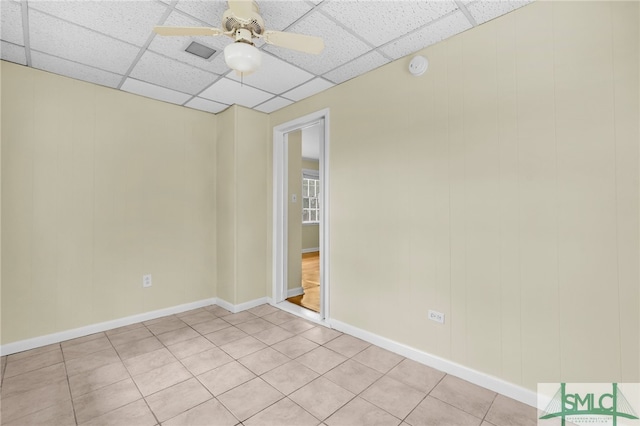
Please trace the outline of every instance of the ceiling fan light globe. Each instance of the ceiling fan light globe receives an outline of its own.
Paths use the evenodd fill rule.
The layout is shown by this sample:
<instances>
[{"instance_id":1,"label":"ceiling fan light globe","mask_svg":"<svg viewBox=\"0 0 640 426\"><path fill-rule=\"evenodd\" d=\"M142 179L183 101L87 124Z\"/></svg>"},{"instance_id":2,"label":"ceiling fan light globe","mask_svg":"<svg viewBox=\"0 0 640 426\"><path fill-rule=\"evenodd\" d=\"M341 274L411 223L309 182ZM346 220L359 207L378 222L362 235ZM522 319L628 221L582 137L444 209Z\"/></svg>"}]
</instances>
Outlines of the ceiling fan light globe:
<instances>
[{"instance_id":1,"label":"ceiling fan light globe","mask_svg":"<svg viewBox=\"0 0 640 426\"><path fill-rule=\"evenodd\" d=\"M224 50L225 63L232 69L242 73L247 73L255 71L261 66L261 55L258 49L249 44L241 42L236 42L226 46Z\"/></svg>"}]
</instances>

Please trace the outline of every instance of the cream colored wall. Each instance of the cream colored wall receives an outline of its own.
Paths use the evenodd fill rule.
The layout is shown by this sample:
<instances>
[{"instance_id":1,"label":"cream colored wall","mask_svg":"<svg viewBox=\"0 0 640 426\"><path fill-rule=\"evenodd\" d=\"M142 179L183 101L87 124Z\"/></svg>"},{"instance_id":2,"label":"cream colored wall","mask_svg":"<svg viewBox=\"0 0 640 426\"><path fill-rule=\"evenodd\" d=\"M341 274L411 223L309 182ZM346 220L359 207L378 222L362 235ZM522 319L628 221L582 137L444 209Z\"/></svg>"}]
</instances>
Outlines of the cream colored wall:
<instances>
[{"instance_id":1,"label":"cream colored wall","mask_svg":"<svg viewBox=\"0 0 640 426\"><path fill-rule=\"evenodd\" d=\"M313 225L303 225L301 231L302 247L301 245L302 250L306 250L310 249L319 248L319 225L311 224ZM302 158L302 169L313 170L319 170L319 161L306 159Z\"/></svg>"},{"instance_id":2,"label":"cream colored wall","mask_svg":"<svg viewBox=\"0 0 640 426\"><path fill-rule=\"evenodd\" d=\"M268 195L266 179L269 121L267 115L241 107L233 106L218 115L217 152L217 207L218 297L234 305L265 297L266 283L269 277L267 271L267 231L270 224L267 214L267 201Z\"/></svg>"},{"instance_id":3,"label":"cream colored wall","mask_svg":"<svg viewBox=\"0 0 640 426\"><path fill-rule=\"evenodd\" d=\"M217 258L217 293L218 297L235 305L236 298L236 281L237 277L236 250L236 205L237 177L235 163L235 147L237 115L237 110L234 106L217 115L216 152L216 198Z\"/></svg>"},{"instance_id":4,"label":"cream colored wall","mask_svg":"<svg viewBox=\"0 0 640 426\"><path fill-rule=\"evenodd\" d=\"M2 120L0 119L0 309L2 305L2 238L2 175ZM2 117L2 101L1 103L2 95L2 71L3 67L0 65L0 118ZM2 342L2 316L0 312L0 345Z\"/></svg>"},{"instance_id":5,"label":"cream colored wall","mask_svg":"<svg viewBox=\"0 0 640 426\"><path fill-rule=\"evenodd\" d=\"M315 224L309 225L302 225L302 233L301 237L302 241L302 245L301 246L302 250L319 249L319 225Z\"/></svg>"},{"instance_id":6,"label":"cream colored wall","mask_svg":"<svg viewBox=\"0 0 640 426\"><path fill-rule=\"evenodd\" d=\"M288 182L288 214L287 218L288 224L288 229L287 234L288 244L287 249L288 267L287 277L288 289L295 289L301 287L301 279L302 275L301 266L302 238L302 174L302 159L301 155L302 149L302 131L295 131L288 134L287 140L288 158L287 166ZM297 198L295 203L291 200L294 193Z\"/></svg>"},{"instance_id":7,"label":"cream colored wall","mask_svg":"<svg viewBox=\"0 0 640 426\"><path fill-rule=\"evenodd\" d=\"M537 2L422 51L430 60L429 71L418 79L407 73L408 57L271 114L273 126L324 108L330 108L331 253L330 257L330 317L533 390L538 382L640 382L639 348L640 320L638 197L638 2ZM446 313L444 326L427 320L428 308Z\"/></svg>"},{"instance_id":8,"label":"cream colored wall","mask_svg":"<svg viewBox=\"0 0 640 426\"><path fill-rule=\"evenodd\" d=\"M216 116L73 80L2 61L2 72L2 168L2 344L208 298L215 297L215 146ZM153 287L142 289L142 274L153 275Z\"/></svg>"},{"instance_id":9,"label":"cream colored wall","mask_svg":"<svg viewBox=\"0 0 640 426\"><path fill-rule=\"evenodd\" d=\"M265 177L267 170L267 159L270 151L269 141L269 115L237 106L237 122L240 123L236 131L237 199L237 266L237 303L252 301L266 296L265 289L266 284L271 281L267 271L267 264L270 260L267 243L267 233L271 224L267 214L268 198L272 197L268 189Z\"/></svg>"},{"instance_id":10,"label":"cream colored wall","mask_svg":"<svg viewBox=\"0 0 640 426\"><path fill-rule=\"evenodd\" d=\"M315 170L319 170L319 161L317 160L312 160L304 158L302 158L301 161L301 165L302 169Z\"/></svg>"}]
</instances>

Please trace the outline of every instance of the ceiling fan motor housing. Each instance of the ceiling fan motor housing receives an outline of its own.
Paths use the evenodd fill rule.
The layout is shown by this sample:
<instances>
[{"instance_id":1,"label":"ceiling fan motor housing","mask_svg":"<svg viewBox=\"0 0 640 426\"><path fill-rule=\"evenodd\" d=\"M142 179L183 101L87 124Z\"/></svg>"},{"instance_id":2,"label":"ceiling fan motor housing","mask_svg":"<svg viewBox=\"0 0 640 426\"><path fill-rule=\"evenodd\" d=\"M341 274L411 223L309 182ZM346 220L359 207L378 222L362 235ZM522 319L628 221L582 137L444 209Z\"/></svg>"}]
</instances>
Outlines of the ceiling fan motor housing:
<instances>
[{"instance_id":1,"label":"ceiling fan motor housing","mask_svg":"<svg viewBox=\"0 0 640 426\"><path fill-rule=\"evenodd\" d=\"M249 29L244 28L240 28L236 30L233 36L236 42L249 44L251 45L255 45L252 41L252 34Z\"/></svg>"},{"instance_id":2,"label":"ceiling fan motor housing","mask_svg":"<svg viewBox=\"0 0 640 426\"><path fill-rule=\"evenodd\" d=\"M185 36L204 35L216 36L223 35L231 37L236 41L226 46L224 50L224 55L227 65L238 72L244 74L253 72L260 67L261 61L260 51L254 46L253 37L263 38L265 43L302 52L318 54L324 49L324 44L321 38L307 35L278 31L266 31L257 3L252 0L228 0L229 9L224 12L222 19L222 29L205 27L174 27L156 26L153 31L161 35Z\"/></svg>"},{"instance_id":3,"label":"ceiling fan motor housing","mask_svg":"<svg viewBox=\"0 0 640 426\"><path fill-rule=\"evenodd\" d=\"M251 13L251 16L245 17L237 17L230 9L224 12L222 22L222 26L225 31L236 31L239 29L246 29L255 35L262 35L264 31L264 21L257 11ZM254 9L258 9L256 5Z\"/></svg>"}]
</instances>

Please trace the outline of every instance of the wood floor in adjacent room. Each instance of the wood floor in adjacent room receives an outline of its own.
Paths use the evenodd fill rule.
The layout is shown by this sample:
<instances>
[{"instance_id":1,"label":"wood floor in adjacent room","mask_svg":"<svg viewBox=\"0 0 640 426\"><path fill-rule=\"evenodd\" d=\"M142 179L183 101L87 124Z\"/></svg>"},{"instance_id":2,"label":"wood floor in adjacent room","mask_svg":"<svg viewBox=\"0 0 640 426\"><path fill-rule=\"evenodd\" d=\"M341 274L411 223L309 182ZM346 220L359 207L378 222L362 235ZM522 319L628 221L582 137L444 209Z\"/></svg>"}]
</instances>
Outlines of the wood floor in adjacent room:
<instances>
[{"instance_id":1,"label":"wood floor in adjacent room","mask_svg":"<svg viewBox=\"0 0 640 426\"><path fill-rule=\"evenodd\" d=\"M302 253L302 285L304 292L302 295L291 297L287 299L290 302L301 306L316 312L320 312L320 252Z\"/></svg>"}]
</instances>

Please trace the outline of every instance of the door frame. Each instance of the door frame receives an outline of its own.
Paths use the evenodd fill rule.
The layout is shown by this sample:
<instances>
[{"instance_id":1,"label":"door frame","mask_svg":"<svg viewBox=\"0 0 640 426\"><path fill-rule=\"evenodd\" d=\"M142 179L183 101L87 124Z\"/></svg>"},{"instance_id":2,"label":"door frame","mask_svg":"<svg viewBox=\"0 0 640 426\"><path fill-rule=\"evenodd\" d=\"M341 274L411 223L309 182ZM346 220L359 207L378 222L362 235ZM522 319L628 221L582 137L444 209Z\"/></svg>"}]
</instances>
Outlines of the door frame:
<instances>
[{"instance_id":1,"label":"door frame","mask_svg":"<svg viewBox=\"0 0 640 426\"><path fill-rule=\"evenodd\" d=\"M326 108L273 127L273 245L272 268L272 303L283 309L318 322L328 321L329 315L329 176L329 109ZM287 184L287 153L288 133L308 127L318 123L325 123L322 127L322 139L320 143L319 167L321 191L319 200L321 211L319 231L320 261L320 312L317 313L286 301L287 273L288 269L287 258L288 191Z\"/></svg>"}]
</instances>

